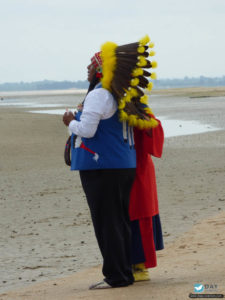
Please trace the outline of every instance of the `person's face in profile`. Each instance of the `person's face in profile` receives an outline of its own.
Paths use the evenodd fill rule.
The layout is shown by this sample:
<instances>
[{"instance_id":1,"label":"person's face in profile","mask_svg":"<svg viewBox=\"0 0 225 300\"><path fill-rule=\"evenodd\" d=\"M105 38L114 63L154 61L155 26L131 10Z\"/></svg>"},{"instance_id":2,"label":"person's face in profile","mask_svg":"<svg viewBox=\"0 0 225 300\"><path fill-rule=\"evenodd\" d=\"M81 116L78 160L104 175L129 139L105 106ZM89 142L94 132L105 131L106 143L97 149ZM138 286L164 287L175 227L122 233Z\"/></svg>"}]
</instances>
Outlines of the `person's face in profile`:
<instances>
[{"instance_id":1,"label":"person's face in profile","mask_svg":"<svg viewBox=\"0 0 225 300\"><path fill-rule=\"evenodd\" d=\"M94 64L89 64L88 67L87 65L88 73L87 79L90 83L94 77L96 71L94 66L92 65Z\"/></svg>"}]
</instances>

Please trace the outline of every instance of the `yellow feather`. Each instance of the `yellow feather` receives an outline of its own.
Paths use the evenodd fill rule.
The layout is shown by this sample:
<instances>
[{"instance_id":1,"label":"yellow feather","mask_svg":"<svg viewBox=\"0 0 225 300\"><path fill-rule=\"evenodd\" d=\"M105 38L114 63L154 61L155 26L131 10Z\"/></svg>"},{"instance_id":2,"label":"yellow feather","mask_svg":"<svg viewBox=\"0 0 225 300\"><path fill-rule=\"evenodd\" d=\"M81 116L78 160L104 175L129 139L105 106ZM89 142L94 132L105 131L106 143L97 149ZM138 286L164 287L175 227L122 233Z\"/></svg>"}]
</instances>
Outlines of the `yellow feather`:
<instances>
[{"instance_id":1,"label":"yellow feather","mask_svg":"<svg viewBox=\"0 0 225 300\"><path fill-rule=\"evenodd\" d=\"M102 64L102 72L103 76L101 80L102 86L104 88L110 91L111 90L110 87L112 79L113 79L114 73L116 66L116 58L115 51L118 45L112 42L107 42L103 44L101 48L101 55L103 63Z\"/></svg>"},{"instance_id":2,"label":"yellow feather","mask_svg":"<svg viewBox=\"0 0 225 300\"><path fill-rule=\"evenodd\" d=\"M139 119L138 118L137 123L138 128L142 130L143 128L144 130L145 125L144 120Z\"/></svg>"},{"instance_id":3,"label":"yellow feather","mask_svg":"<svg viewBox=\"0 0 225 300\"><path fill-rule=\"evenodd\" d=\"M141 46L143 46L150 42L150 39L148 35L147 35L143 37L139 42Z\"/></svg>"},{"instance_id":4,"label":"yellow feather","mask_svg":"<svg viewBox=\"0 0 225 300\"><path fill-rule=\"evenodd\" d=\"M150 47L148 48L153 48L155 46L153 42L152 42L151 43L150 42L148 46Z\"/></svg>"},{"instance_id":5,"label":"yellow feather","mask_svg":"<svg viewBox=\"0 0 225 300\"><path fill-rule=\"evenodd\" d=\"M152 68L156 68L158 65L156 61L152 61L151 64Z\"/></svg>"},{"instance_id":6,"label":"yellow feather","mask_svg":"<svg viewBox=\"0 0 225 300\"><path fill-rule=\"evenodd\" d=\"M153 83L152 82L149 82L148 86L147 84L147 90L150 91L151 91L153 87Z\"/></svg>"},{"instance_id":7,"label":"yellow feather","mask_svg":"<svg viewBox=\"0 0 225 300\"><path fill-rule=\"evenodd\" d=\"M150 123L151 128L154 128L158 126L158 121L153 118L151 118Z\"/></svg>"},{"instance_id":8,"label":"yellow feather","mask_svg":"<svg viewBox=\"0 0 225 300\"><path fill-rule=\"evenodd\" d=\"M125 102L130 102L131 100L131 96L129 91L128 93L127 91L126 96L125 96L121 99Z\"/></svg>"},{"instance_id":9,"label":"yellow feather","mask_svg":"<svg viewBox=\"0 0 225 300\"><path fill-rule=\"evenodd\" d=\"M120 110L120 114L119 115L120 121L125 121L129 118L128 117L127 113L122 110Z\"/></svg>"},{"instance_id":10,"label":"yellow feather","mask_svg":"<svg viewBox=\"0 0 225 300\"><path fill-rule=\"evenodd\" d=\"M150 51L149 54L149 56L154 56L155 55L155 51Z\"/></svg>"},{"instance_id":11,"label":"yellow feather","mask_svg":"<svg viewBox=\"0 0 225 300\"><path fill-rule=\"evenodd\" d=\"M148 103L148 97L149 96L145 95L141 97L140 100L141 103L146 104Z\"/></svg>"},{"instance_id":12,"label":"yellow feather","mask_svg":"<svg viewBox=\"0 0 225 300\"><path fill-rule=\"evenodd\" d=\"M157 77L156 73L152 73L150 77L152 78L150 79L157 79Z\"/></svg>"},{"instance_id":13,"label":"yellow feather","mask_svg":"<svg viewBox=\"0 0 225 300\"><path fill-rule=\"evenodd\" d=\"M133 70L132 75L132 76L136 77L142 75L143 75L143 70L141 68L137 68Z\"/></svg>"},{"instance_id":14,"label":"yellow feather","mask_svg":"<svg viewBox=\"0 0 225 300\"><path fill-rule=\"evenodd\" d=\"M150 128L150 121L144 120L143 119L144 129L146 129Z\"/></svg>"},{"instance_id":15,"label":"yellow feather","mask_svg":"<svg viewBox=\"0 0 225 300\"><path fill-rule=\"evenodd\" d=\"M149 114L154 115L150 107L148 107L144 108L145 111Z\"/></svg>"},{"instance_id":16,"label":"yellow feather","mask_svg":"<svg viewBox=\"0 0 225 300\"><path fill-rule=\"evenodd\" d=\"M139 96L138 95L138 93L136 89L132 88L131 88L129 92L129 93L131 97L131 98Z\"/></svg>"},{"instance_id":17,"label":"yellow feather","mask_svg":"<svg viewBox=\"0 0 225 300\"><path fill-rule=\"evenodd\" d=\"M121 100L118 106L118 109L123 109L124 108L126 104L125 101L123 101Z\"/></svg>"},{"instance_id":18,"label":"yellow feather","mask_svg":"<svg viewBox=\"0 0 225 300\"><path fill-rule=\"evenodd\" d=\"M131 86L137 86L139 83L139 79L137 78L133 78L135 79L132 79L130 83L131 83Z\"/></svg>"},{"instance_id":19,"label":"yellow feather","mask_svg":"<svg viewBox=\"0 0 225 300\"><path fill-rule=\"evenodd\" d=\"M137 50L139 54L140 53L144 53L145 51L145 47L143 46L139 46Z\"/></svg>"},{"instance_id":20,"label":"yellow feather","mask_svg":"<svg viewBox=\"0 0 225 300\"><path fill-rule=\"evenodd\" d=\"M139 56L138 58L139 60L137 64L138 66L143 67L147 65L147 61L144 56Z\"/></svg>"},{"instance_id":21,"label":"yellow feather","mask_svg":"<svg viewBox=\"0 0 225 300\"><path fill-rule=\"evenodd\" d=\"M128 121L129 125L135 127L137 123L137 116L135 115L131 115L128 117Z\"/></svg>"}]
</instances>

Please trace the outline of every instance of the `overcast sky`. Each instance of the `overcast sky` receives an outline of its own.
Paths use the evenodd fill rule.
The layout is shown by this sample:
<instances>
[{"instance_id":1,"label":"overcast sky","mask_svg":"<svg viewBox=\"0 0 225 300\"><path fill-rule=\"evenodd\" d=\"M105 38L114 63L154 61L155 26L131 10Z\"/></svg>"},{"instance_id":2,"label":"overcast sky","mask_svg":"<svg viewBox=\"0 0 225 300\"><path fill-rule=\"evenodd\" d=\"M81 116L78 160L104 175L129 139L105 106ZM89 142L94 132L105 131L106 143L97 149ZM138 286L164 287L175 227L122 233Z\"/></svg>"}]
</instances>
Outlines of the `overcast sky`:
<instances>
[{"instance_id":1,"label":"overcast sky","mask_svg":"<svg viewBox=\"0 0 225 300\"><path fill-rule=\"evenodd\" d=\"M206 76L216 77L225 75L225 0L110 0L0 0L0 36L1 40L0 47L0 82L34 81L47 79L52 80L86 80L86 68L92 55L99 50L101 44L107 41L112 41L118 44L124 44L137 41L147 33L155 43L156 59L158 63L157 74L159 78L176 78Z\"/></svg>"}]
</instances>

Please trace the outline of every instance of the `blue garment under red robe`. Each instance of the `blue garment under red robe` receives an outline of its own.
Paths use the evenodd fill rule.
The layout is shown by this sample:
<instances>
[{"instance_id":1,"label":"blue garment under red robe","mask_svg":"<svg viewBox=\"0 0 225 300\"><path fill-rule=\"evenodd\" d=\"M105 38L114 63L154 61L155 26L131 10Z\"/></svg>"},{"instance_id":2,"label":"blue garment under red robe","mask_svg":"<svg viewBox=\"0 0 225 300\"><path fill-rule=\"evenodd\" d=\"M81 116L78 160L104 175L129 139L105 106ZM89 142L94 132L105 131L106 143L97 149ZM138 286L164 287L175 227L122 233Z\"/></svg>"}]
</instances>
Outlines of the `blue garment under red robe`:
<instances>
[{"instance_id":1,"label":"blue garment under red robe","mask_svg":"<svg viewBox=\"0 0 225 300\"><path fill-rule=\"evenodd\" d=\"M145 258L145 264L146 268L151 268L157 266L156 251L163 248L163 242L160 242L158 247L157 244L157 226L155 226L155 220L161 220L158 218L154 218L159 215L158 201L156 181L155 170L151 155L157 157L161 157L163 148L164 138L164 132L161 123L158 119L159 124L157 127L150 130L142 130L134 129L134 137L135 141L137 165L136 172L136 177L131 191L129 213L131 221L138 220L140 229L142 245ZM162 241L162 233L160 231L161 239ZM153 235L155 230L155 236Z\"/></svg>"}]
</instances>

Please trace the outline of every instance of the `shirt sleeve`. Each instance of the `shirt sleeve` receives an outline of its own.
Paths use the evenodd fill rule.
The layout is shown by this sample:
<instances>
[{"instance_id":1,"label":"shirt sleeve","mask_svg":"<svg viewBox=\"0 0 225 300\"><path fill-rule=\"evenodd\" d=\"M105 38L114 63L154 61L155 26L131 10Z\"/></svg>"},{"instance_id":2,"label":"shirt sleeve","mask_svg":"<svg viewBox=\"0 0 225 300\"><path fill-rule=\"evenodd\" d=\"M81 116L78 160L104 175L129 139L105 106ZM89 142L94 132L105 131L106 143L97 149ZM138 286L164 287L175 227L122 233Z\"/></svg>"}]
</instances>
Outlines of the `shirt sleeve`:
<instances>
[{"instance_id":1,"label":"shirt sleeve","mask_svg":"<svg viewBox=\"0 0 225 300\"><path fill-rule=\"evenodd\" d=\"M109 91L103 88L95 89L88 94L85 100L83 109L80 121L72 120L69 125L69 128L71 132L81 137L90 138L94 136L97 130L98 125L100 120L109 118L115 113L117 109L117 105L115 100Z\"/></svg>"}]
</instances>

